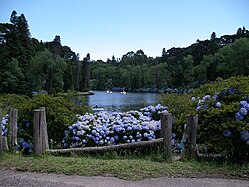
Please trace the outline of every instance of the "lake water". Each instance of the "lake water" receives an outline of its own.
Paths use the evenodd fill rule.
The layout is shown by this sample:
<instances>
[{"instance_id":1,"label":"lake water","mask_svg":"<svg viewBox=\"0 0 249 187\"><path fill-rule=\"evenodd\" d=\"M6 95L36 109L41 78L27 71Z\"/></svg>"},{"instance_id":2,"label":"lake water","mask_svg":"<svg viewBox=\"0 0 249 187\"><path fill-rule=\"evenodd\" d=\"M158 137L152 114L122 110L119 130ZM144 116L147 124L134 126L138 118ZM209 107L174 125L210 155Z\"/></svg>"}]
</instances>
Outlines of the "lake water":
<instances>
[{"instance_id":1,"label":"lake water","mask_svg":"<svg viewBox=\"0 0 249 187\"><path fill-rule=\"evenodd\" d=\"M94 91L95 95L91 95L87 96L87 101L88 105L92 106L96 106L97 105L99 107L104 108L104 111L109 112L117 111L118 112L122 112L130 110L137 110L143 107L147 106L151 104L157 104L157 96L159 96L159 94L155 93L131 93L127 92L126 94L121 94L120 92L106 93L106 91Z\"/></svg>"}]
</instances>

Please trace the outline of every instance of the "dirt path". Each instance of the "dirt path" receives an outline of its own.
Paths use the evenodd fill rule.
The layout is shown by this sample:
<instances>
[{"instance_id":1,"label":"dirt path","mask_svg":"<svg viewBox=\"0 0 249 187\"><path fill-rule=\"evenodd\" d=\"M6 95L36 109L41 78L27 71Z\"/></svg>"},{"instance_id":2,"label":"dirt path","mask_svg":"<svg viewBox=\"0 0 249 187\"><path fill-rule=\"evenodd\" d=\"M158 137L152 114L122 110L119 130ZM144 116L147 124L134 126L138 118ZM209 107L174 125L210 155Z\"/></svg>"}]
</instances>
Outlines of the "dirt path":
<instances>
[{"instance_id":1,"label":"dirt path","mask_svg":"<svg viewBox=\"0 0 249 187\"><path fill-rule=\"evenodd\" d=\"M21 172L5 170L0 170L0 187L17 186L28 187L32 186L41 187L77 187L81 186L82 187L182 187L205 187L209 186L230 187L249 187L249 181L240 180L207 178L168 178L148 179L140 181L129 181L120 179L113 177L103 177L97 176L97 177L75 176L77 175L71 176L60 174L35 173L25 172Z\"/></svg>"}]
</instances>

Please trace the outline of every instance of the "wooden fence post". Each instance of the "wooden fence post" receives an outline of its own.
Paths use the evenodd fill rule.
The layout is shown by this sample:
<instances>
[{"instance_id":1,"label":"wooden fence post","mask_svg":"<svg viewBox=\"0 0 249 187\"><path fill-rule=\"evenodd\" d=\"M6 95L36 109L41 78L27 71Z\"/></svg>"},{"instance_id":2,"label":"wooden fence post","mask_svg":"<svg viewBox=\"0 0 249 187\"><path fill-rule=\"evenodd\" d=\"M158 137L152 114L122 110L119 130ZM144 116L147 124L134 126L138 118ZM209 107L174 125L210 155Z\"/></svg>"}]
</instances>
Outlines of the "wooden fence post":
<instances>
[{"instance_id":1,"label":"wooden fence post","mask_svg":"<svg viewBox=\"0 0 249 187\"><path fill-rule=\"evenodd\" d=\"M34 114L33 131L34 147L34 154L37 155L41 154L42 152L42 136L41 132L42 134L41 119L41 114L40 109L36 109L34 110Z\"/></svg>"},{"instance_id":2,"label":"wooden fence post","mask_svg":"<svg viewBox=\"0 0 249 187\"><path fill-rule=\"evenodd\" d=\"M42 130L42 150L45 151L43 150L47 150L49 149L48 136L47 127L46 116L45 107L40 107L41 113L41 122L43 123L42 126L43 127Z\"/></svg>"},{"instance_id":3,"label":"wooden fence post","mask_svg":"<svg viewBox=\"0 0 249 187\"><path fill-rule=\"evenodd\" d=\"M47 129L46 116L45 111L45 107L40 107L42 108L36 109L34 111L34 117L33 130L34 148L34 153L35 155L39 155L45 152L46 149L48 149L48 142Z\"/></svg>"},{"instance_id":4,"label":"wooden fence post","mask_svg":"<svg viewBox=\"0 0 249 187\"><path fill-rule=\"evenodd\" d=\"M166 113L161 115L161 133L163 140L163 158L168 162L172 162L172 137L171 133L172 127L172 114L170 113Z\"/></svg>"},{"instance_id":5,"label":"wooden fence post","mask_svg":"<svg viewBox=\"0 0 249 187\"><path fill-rule=\"evenodd\" d=\"M8 135L9 143L9 147L10 151L15 152L17 151L17 123L18 113L18 109L14 109L13 107L10 111L9 118L9 130Z\"/></svg>"},{"instance_id":6,"label":"wooden fence post","mask_svg":"<svg viewBox=\"0 0 249 187\"><path fill-rule=\"evenodd\" d=\"M6 136L2 136L2 150L4 151L8 151L9 150L8 145L8 141Z\"/></svg>"},{"instance_id":7,"label":"wooden fence post","mask_svg":"<svg viewBox=\"0 0 249 187\"><path fill-rule=\"evenodd\" d=\"M187 115L186 118L187 129L186 144L186 149L184 154L188 157L191 158L195 158L197 154L196 145L197 132L198 118L198 114L194 114L196 115Z\"/></svg>"}]
</instances>

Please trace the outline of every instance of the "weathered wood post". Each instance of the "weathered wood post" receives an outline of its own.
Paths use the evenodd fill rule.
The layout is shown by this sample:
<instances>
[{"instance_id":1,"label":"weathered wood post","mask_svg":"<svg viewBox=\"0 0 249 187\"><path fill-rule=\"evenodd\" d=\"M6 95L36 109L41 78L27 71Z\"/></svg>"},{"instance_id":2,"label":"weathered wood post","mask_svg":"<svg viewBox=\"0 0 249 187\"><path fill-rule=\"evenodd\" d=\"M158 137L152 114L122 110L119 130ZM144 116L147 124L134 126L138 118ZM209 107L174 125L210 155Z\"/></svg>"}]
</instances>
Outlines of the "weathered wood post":
<instances>
[{"instance_id":1,"label":"weathered wood post","mask_svg":"<svg viewBox=\"0 0 249 187\"><path fill-rule=\"evenodd\" d=\"M36 109L34 111L34 118L33 129L34 149L34 153L35 155L39 155L45 152L46 149L48 149L48 144L47 127L45 109L45 107L40 107L42 108Z\"/></svg>"},{"instance_id":2,"label":"weathered wood post","mask_svg":"<svg viewBox=\"0 0 249 187\"><path fill-rule=\"evenodd\" d=\"M161 115L161 133L163 140L163 158L168 162L172 162L172 138L171 134L172 128L172 114L170 113L165 113Z\"/></svg>"},{"instance_id":3,"label":"weathered wood post","mask_svg":"<svg viewBox=\"0 0 249 187\"><path fill-rule=\"evenodd\" d=\"M42 135L42 147L43 151L46 150L50 149L49 148L48 137L47 127L46 114L45 107L40 107L41 113L41 122L43 122L42 127L43 127L42 132L43 130Z\"/></svg>"},{"instance_id":4,"label":"weathered wood post","mask_svg":"<svg viewBox=\"0 0 249 187\"><path fill-rule=\"evenodd\" d=\"M18 109L11 108L13 109L10 110L9 119L9 126L8 137L9 147L10 151L15 152L17 151L17 123L18 113Z\"/></svg>"},{"instance_id":5,"label":"weathered wood post","mask_svg":"<svg viewBox=\"0 0 249 187\"><path fill-rule=\"evenodd\" d=\"M190 158L195 158L197 154L196 146L197 132L198 118L198 114L195 114L191 115L187 115L186 118L187 129L186 144L186 149L184 155Z\"/></svg>"},{"instance_id":6,"label":"weathered wood post","mask_svg":"<svg viewBox=\"0 0 249 187\"><path fill-rule=\"evenodd\" d=\"M2 138L2 122L0 125L0 155L3 151L3 147ZM2 113L0 108L0 122L2 119Z\"/></svg>"},{"instance_id":7,"label":"weathered wood post","mask_svg":"<svg viewBox=\"0 0 249 187\"><path fill-rule=\"evenodd\" d=\"M2 136L2 150L4 151L8 151L9 150L7 137L6 136Z\"/></svg>"},{"instance_id":8,"label":"weathered wood post","mask_svg":"<svg viewBox=\"0 0 249 187\"><path fill-rule=\"evenodd\" d=\"M42 128L41 123L42 125L41 120L41 111L40 109L36 109L34 110L34 114L33 131L34 148L34 154L37 155L42 154Z\"/></svg>"}]
</instances>

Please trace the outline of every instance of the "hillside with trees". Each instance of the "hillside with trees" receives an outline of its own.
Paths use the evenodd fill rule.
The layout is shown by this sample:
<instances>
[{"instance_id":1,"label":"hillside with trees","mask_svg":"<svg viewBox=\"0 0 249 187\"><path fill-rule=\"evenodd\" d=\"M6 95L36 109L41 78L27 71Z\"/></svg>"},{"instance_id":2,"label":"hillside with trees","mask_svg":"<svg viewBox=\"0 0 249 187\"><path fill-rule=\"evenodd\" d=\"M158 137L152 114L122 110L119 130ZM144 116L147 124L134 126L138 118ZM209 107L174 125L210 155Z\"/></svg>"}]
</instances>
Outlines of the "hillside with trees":
<instances>
[{"instance_id":1,"label":"hillside with trees","mask_svg":"<svg viewBox=\"0 0 249 187\"><path fill-rule=\"evenodd\" d=\"M198 40L189 47L181 48L174 47L167 50L163 47L161 56L155 58L147 56L141 49L135 52L131 51L124 55L119 60L113 56L105 61L100 60L94 61L90 61L90 53L82 60L79 59L79 54L73 51L67 46L62 46L60 36L56 35L53 41L44 42L35 38L32 38L29 29L28 22L23 13L19 16L16 11L13 11L10 17L10 23L0 23L0 93L5 93L30 94L34 92L44 91L49 93L64 92L69 90L78 91L87 91L90 89L112 89L116 87L122 87L130 91L148 91L155 92L178 91L185 92L189 89L198 87L203 84L213 81L218 77L226 78L239 75L249 75L249 31L243 27L238 29L236 34L217 37L215 32L212 33L210 39L202 41Z\"/></svg>"}]
</instances>

